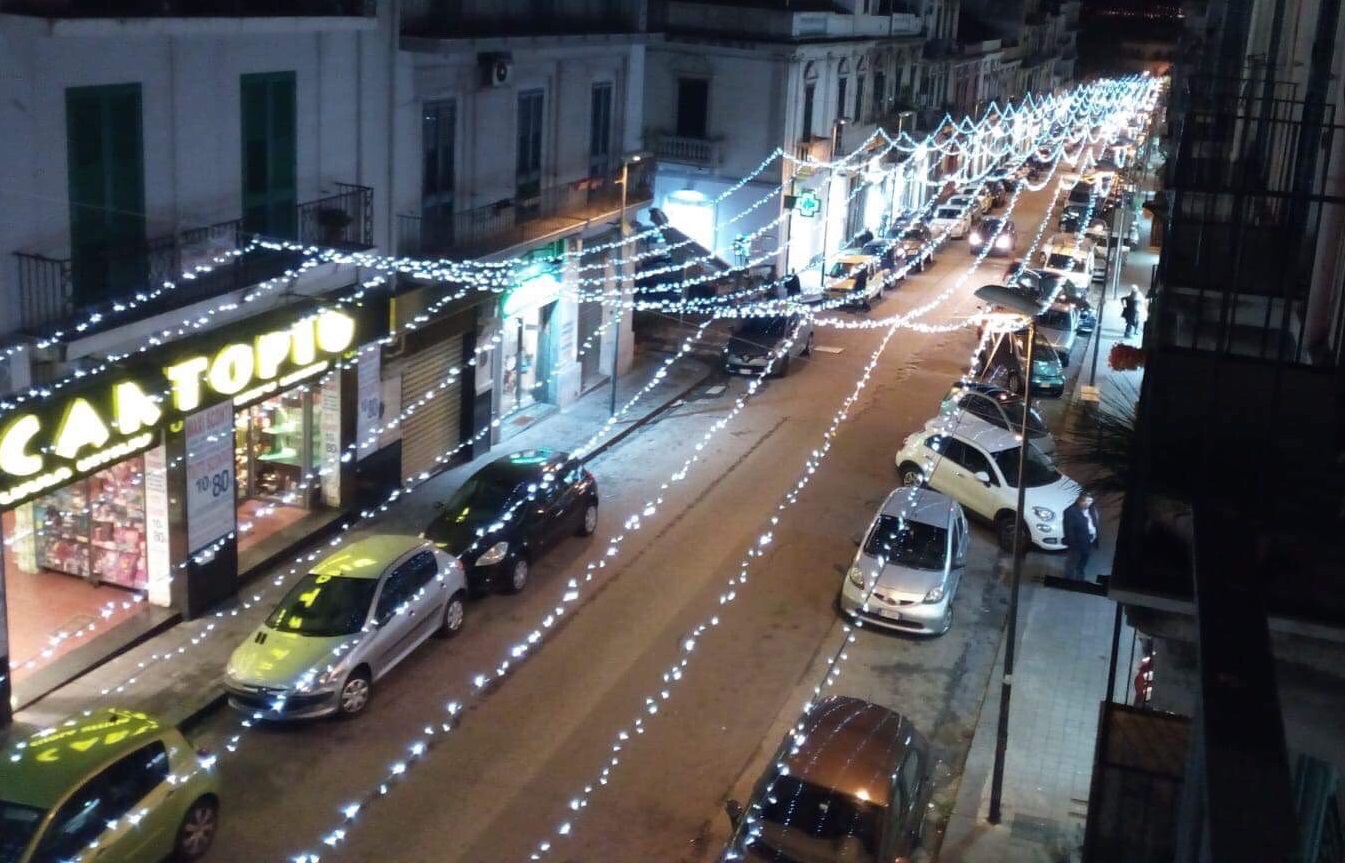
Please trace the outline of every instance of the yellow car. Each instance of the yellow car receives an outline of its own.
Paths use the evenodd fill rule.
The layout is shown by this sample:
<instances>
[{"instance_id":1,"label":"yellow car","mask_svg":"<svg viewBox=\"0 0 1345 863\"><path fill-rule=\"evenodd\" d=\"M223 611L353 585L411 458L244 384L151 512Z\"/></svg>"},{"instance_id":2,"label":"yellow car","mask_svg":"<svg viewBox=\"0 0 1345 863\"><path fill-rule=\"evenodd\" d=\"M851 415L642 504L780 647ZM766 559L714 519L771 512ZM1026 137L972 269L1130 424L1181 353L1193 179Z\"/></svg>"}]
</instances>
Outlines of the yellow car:
<instances>
[{"instance_id":1,"label":"yellow car","mask_svg":"<svg viewBox=\"0 0 1345 863\"><path fill-rule=\"evenodd\" d=\"M61 863L78 860L94 863L156 863L168 858L181 861L199 861L209 850L218 826L218 796L212 756L194 749L177 729L141 712L106 708L7 744L0 763L0 863Z\"/></svg>"}]
</instances>

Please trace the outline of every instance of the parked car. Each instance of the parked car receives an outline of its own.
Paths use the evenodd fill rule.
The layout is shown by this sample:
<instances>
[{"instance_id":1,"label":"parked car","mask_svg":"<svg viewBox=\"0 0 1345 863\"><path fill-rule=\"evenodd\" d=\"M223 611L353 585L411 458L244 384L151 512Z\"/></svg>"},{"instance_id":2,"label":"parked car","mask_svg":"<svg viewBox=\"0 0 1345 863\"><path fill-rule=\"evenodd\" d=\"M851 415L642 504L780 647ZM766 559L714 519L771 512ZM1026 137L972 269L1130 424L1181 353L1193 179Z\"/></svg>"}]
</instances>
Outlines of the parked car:
<instances>
[{"instance_id":1,"label":"parked car","mask_svg":"<svg viewBox=\"0 0 1345 863\"><path fill-rule=\"evenodd\" d=\"M267 718L297 719L330 715L353 716L365 710L375 684L432 635L454 636L463 626L467 586L460 561L421 538L397 535L375 535L354 541L326 556L290 589L266 619L234 650L226 666L224 687L232 707Z\"/></svg>"},{"instance_id":2,"label":"parked car","mask_svg":"<svg viewBox=\"0 0 1345 863\"><path fill-rule=\"evenodd\" d=\"M1017 243L1016 225L1012 220L995 217L986 217L969 235L969 247L973 253L979 252L984 242L995 236L994 246L988 251L989 256L1012 257L1016 251Z\"/></svg>"},{"instance_id":3,"label":"parked car","mask_svg":"<svg viewBox=\"0 0 1345 863\"><path fill-rule=\"evenodd\" d=\"M933 264L935 251L933 235L929 227L922 222L915 221L890 229L887 236L889 240L896 240L903 252L903 259L914 271L922 271Z\"/></svg>"},{"instance_id":4,"label":"parked car","mask_svg":"<svg viewBox=\"0 0 1345 863\"><path fill-rule=\"evenodd\" d=\"M1036 330L1042 340L1052 347L1064 368L1070 365L1070 356L1074 347L1078 325L1078 312L1072 305L1065 303L1054 303L1047 309L1036 316Z\"/></svg>"},{"instance_id":5,"label":"parked car","mask_svg":"<svg viewBox=\"0 0 1345 863\"><path fill-rule=\"evenodd\" d=\"M1062 233L1054 236L1042 249L1042 261L1041 270L1057 274L1085 290L1096 280L1096 258L1091 241L1086 240L1079 242L1074 236Z\"/></svg>"},{"instance_id":6,"label":"parked car","mask_svg":"<svg viewBox=\"0 0 1345 863\"><path fill-rule=\"evenodd\" d=\"M959 430L948 433L926 427L909 436L894 459L901 479L906 485L926 485L963 505L968 510L993 525L1001 550L1012 551L1016 518L1020 453L1027 452L1022 468L1025 491L1025 538L1042 550L1064 550L1063 517L1065 508L1076 500L1081 486L1059 472L1053 462L1030 443L1024 448L1015 434L998 428L984 428L967 434Z\"/></svg>"},{"instance_id":7,"label":"parked car","mask_svg":"<svg viewBox=\"0 0 1345 863\"><path fill-rule=\"evenodd\" d=\"M985 187L992 197L992 207L997 208L1005 205L1012 193L1017 179L1013 172L1007 169L1000 169L987 178Z\"/></svg>"},{"instance_id":8,"label":"parked car","mask_svg":"<svg viewBox=\"0 0 1345 863\"><path fill-rule=\"evenodd\" d=\"M944 206L953 207L966 212L973 225L979 222L988 210L984 203L985 199L978 195L960 193L951 197L944 202Z\"/></svg>"},{"instance_id":9,"label":"parked car","mask_svg":"<svg viewBox=\"0 0 1345 863\"><path fill-rule=\"evenodd\" d=\"M861 540L860 547L840 589L838 604L843 613L883 628L928 635L947 633L953 622L953 602L970 545L967 521L960 505L934 490L901 488L890 493Z\"/></svg>"},{"instance_id":10,"label":"parked car","mask_svg":"<svg viewBox=\"0 0 1345 863\"><path fill-rule=\"evenodd\" d=\"M885 238L880 240L875 240L865 243L860 251L864 254L878 258L878 270L884 274L888 287L895 287L900 281L904 280L906 270L905 249L897 242Z\"/></svg>"},{"instance_id":11,"label":"parked car","mask_svg":"<svg viewBox=\"0 0 1345 863\"><path fill-rule=\"evenodd\" d=\"M725 803L734 832L726 859L780 861L906 861L922 845L933 786L933 756L928 743L909 719L878 705L849 696L833 695L820 700L795 728L791 728L757 784L745 809L736 799ZM751 818L752 831L736 829L744 817Z\"/></svg>"},{"instance_id":12,"label":"parked car","mask_svg":"<svg viewBox=\"0 0 1345 863\"><path fill-rule=\"evenodd\" d=\"M1043 302L1066 304L1073 307L1077 313L1076 330L1079 334L1088 334L1094 332L1096 325L1096 315L1089 297L1089 289L1083 287L1055 272L1039 271L1024 271L1035 275L1041 288L1041 298Z\"/></svg>"},{"instance_id":13,"label":"parked car","mask_svg":"<svg viewBox=\"0 0 1345 863\"><path fill-rule=\"evenodd\" d=\"M929 226L936 232L945 233L952 239L963 239L971 229L971 218L968 211L958 206L945 205L936 210Z\"/></svg>"},{"instance_id":14,"label":"parked car","mask_svg":"<svg viewBox=\"0 0 1345 863\"><path fill-rule=\"evenodd\" d=\"M219 790L211 754L192 746L173 725L141 712L103 707L29 737L17 737L5 748L0 776L0 861L7 863L52 863L76 859L110 863L148 863L161 860L196 861L204 857L213 843L219 823Z\"/></svg>"},{"instance_id":15,"label":"parked car","mask_svg":"<svg viewBox=\"0 0 1345 863\"><path fill-rule=\"evenodd\" d=\"M1093 184L1081 179L1073 185L1068 196L1068 203L1077 203L1087 205L1093 198L1095 191Z\"/></svg>"},{"instance_id":16,"label":"parked car","mask_svg":"<svg viewBox=\"0 0 1345 863\"><path fill-rule=\"evenodd\" d=\"M980 382L959 382L954 384L940 406L941 413L956 408L963 411L958 427L975 428L980 424L987 424L1019 435L1023 427L1024 398L1005 388ZM1028 413L1028 438L1044 455L1053 456L1057 448L1056 442L1045 421L1034 407Z\"/></svg>"},{"instance_id":17,"label":"parked car","mask_svg":"<svg viewBox=\"0 0 1345 863\"><path fill-rule=\"evenodd\" d=\"M861 253L845 253L837 257L828 273L829 281L825 281L824 294L828 300L842 301L846 306L858 306L866 311L870 309L872 301L881 296L883 281L879 258Z\"/></svg>"},{"instance_id":18,"label":"parked car","mask_svg":"<svg viewBox=\"0 0 1345 863\"><path fill-rule=\"evenodd\" d=\"M1063 395L1065 380L1064 370L1053 347L1038 334L1034 344L1030 377L1025 371L1027 336L1025 330L1012 334L994 334L983 352L984 359L981 365L985 372L985 381L1022 395L1024 379L1030 379L1033 394L1055 397Z\"/></svg>"},{"instance_id":19,"label":"parked car","mask_svg":"<svg viewBox=\"0 0 1345 863\"><path fill-rule=\"evenodd\" d=\"M767 365L772 355L776 355L780 345L798 329L790 348L776 359L771 373L780 378L788 373L791 357L810 355L813 343L812 320L798 314L789 315L746 318L737 325L723 351L725 370L733 374L759 374Z\"/></svg>"},{"instance_id":20,"label":"parked car","mask_svg":"<svg viewBox=\"0 0 1345 863\"><path fill-rule=\"evenodd\" d=\"M987 181L979 184L974 183L963 186L959 191L959 196L971 197L976 200L979 212L983 215L987 214L994 206L994 194Z\"/></svg>"},{"instance_id":21,"label":"parked car","mask_svg":"<svg viewBox=\"0 0 1345 863\"><path fill-rule=\"evenodd\" d=\"M1090 230L1086 236L1093 243L1094 257L1094 282L1105 282L1108 264L1112 259L1113 255L1119 255L1119 263L1124 266L1125 257L1131 250L1129 243L1123 241L1115 242L1119 251L1112 250L1115 239L1104 224L1101 230Z\"/></svg>"},{"instance_id":22,"label":"parked car","mask_svg":"<svg viewBox=\"0 0 1345 863\"><path fill-rule=\"evenodd\" d=\"M577 458L556 449L532 449L505 455L477 471L446 501L438 505L439 513L424 530L423 536L461 561L470 590L479 593L499 586L513 594L525 589L533 565L551 547L567 535L588 536L595 532L599 513L599 494L596 480Z\"/></svg>"}]
</instances>

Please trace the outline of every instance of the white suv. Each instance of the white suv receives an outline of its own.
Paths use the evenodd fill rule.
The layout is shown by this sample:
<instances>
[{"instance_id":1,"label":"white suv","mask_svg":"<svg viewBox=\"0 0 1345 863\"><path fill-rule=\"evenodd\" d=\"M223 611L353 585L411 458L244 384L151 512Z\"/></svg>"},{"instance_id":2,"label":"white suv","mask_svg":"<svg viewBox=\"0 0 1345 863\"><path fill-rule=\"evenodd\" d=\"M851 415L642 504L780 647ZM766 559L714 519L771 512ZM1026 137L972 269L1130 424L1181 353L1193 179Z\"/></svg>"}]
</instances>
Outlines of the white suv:
<instances>
[{"instance_id":1,"label":"white suv","mask_svg":"<svg viewBox=\"0 0 1345 863\"><path fill-rule=\"evenodd\" d=\"M1014 433L992 427L956 431L950 434L928 427L909 436L894 459L902 481L908 485L924 484L962 504L965 508L993 524L1001 549L1012 551L1017 500L1020 445ZM1076 500L1081 486L1059 472L1051 460L1030 444L1024 471L1026 538L1043 550L1064 550L1063 510Z\"/></svg>"}]
</instances>

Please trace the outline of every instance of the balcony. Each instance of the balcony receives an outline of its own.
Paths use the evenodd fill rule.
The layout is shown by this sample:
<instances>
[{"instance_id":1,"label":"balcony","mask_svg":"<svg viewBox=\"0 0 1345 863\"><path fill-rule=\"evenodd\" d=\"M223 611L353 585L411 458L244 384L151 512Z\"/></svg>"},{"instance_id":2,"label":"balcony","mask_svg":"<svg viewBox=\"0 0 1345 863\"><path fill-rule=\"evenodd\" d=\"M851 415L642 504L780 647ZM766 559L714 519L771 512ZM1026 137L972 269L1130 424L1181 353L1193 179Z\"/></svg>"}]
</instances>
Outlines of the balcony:
<instances>
[{"instance_id":1,"label":"balcony","mask_svg":"<svg viewBox=\"0 0 1345 863\"><path fill-rule=\"evenodd\" d=\"M653 137L653 148L656 158L663 162L671 162L702 167L714 167L720 163L720 141L716 140L685 137L667 134L655 133Z\"/></svg>"},{"instance_id":2,"label":"balcony","mask_svg":"<svg viewBox=\"0 0 1345 863\"><path fill-rule=\"evenodd\" d=\"M526 199L506 199L444 218L432 218L411 214L398 216L399 253L404 256L471 258L480 257L580 228L591 222L613 218L621 208L621 188L617 176L589 178L541 190L537 196ZM631 168L627 208L646 205L652 198L652 177L645 162Z\"/></svg>"},{"instance_id":3,"label":"balcony","mask_svg":"<svg viewBox=\"0 0 1345 863\"><path fill-rule=\"evenodd\" d=\"M372 17L376 15L376 0L0 0L0 13L48 18L101 18L106 19L151 18L329 17Z\"/></svg>"},{"instance_id":4,"label":"balcony","mask_svg":"<svg viewBox=\"0 0 1345 863\"><path fill-rule=\"evenodd\" d=\"M405 36L432 39L465 39L629 34L641 32L644 26L640 4L619 0L550 0L544 4L531 0L404 0L401 9L402 31Z\"/></svg>"},{"instance_id":5,"label":"balcony","mask_svg":"<svg viewBox=\"0 0 1345 863\"><path fill-rule=\"evenodd\" d=\"M922 19L918 15L901 11L890 14L844 14L834 11L838 7L826 2L798 3L792 7L773 0L752 0L722 5L682 0L670 0L651 10L659 16L651 24L651 29L674 34L721 35L736 37L753 37L782 41L806 41L823 39L917 37L921 33Z\"/></svg>"},{"instance_id":6,"label":"balcony","mask_svg":"<svg viewBox=\"0 0 1345 863\"><path fill-rule=\"evenodd\" d=\"M103 310L112 311L125 302L145 297L169 281L177 287L139 306L147 314L159 313L250 286L281 274L298 260L297 253L255 250L243 255L227 256L247 247L255 238L238 219L150 239L141 248L87 256L58 258L30 252L16 252L20 306L20 329L37 336L72 319L78 311L81 317ZM340 193L297 205L295 212L296 237L301 243L352 250L372 247L372 188L337 183ZM108 326L126 322L125 316L109 319ZM195 272L191 278L182 278L183 272Z\"/></svg>"}]
</instances>

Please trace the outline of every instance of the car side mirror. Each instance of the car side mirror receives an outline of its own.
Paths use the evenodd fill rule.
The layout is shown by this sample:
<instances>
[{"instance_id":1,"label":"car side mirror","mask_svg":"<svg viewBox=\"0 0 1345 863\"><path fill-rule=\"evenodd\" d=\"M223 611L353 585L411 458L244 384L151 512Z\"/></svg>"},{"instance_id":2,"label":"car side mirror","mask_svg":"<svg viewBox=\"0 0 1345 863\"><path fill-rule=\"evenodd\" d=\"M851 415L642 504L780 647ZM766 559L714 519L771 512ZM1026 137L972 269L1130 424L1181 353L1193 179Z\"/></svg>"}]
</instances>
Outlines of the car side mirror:
<instances>
[{"instance_id":1,"label":"car side mirror","mask_svg":"<svg viewBox=\"0 0 1345 863\"><path fill-rule=\"evenodd\" d=\"M985 471L978 471L973 474L974 478L983 483L986 487L990 487L992 484L991 476Z\"/></svg>"},{"instance_id":2,"label":"car side mirror","mask_svg":"<svg viewBox=\"0 0 1345 863\"><path fill-rule=\"evenodd\" d=\"M742 804L735 799L731 799L725 802L725 810L730 823L731 827L736 830L742 819L744 812Z\"/></svg>"}]
</instances>

